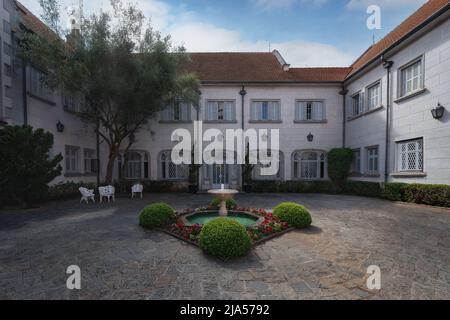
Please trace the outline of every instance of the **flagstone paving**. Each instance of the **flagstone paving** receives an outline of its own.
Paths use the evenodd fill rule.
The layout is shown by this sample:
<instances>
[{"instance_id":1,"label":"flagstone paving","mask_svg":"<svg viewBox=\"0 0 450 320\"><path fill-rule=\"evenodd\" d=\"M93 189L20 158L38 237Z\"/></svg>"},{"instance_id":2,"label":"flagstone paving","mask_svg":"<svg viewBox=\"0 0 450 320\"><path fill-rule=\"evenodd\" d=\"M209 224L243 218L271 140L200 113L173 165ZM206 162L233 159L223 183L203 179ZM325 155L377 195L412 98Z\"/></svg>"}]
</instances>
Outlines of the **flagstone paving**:
<instances>
[{"instance_id":1,"label":"flagstone paving","mask_svg":"<svg viewBox=\"0 0 450 320\"><path fill-rule=\"evenodd\" d=\"M270 209L282 201L296 201L308 207L313 215L313 227L307 230L295 231L256 247L249 256L230 262L223 262L207 257L197 248L159 232L142 230L137 223L138 212L149 202L164 201L179 209L204 205L211 199L208 195L164 194L146 196L144 200L118 199L115 204L80 204L75 200L50 203L39 209L27 211L0 211L0 299L333 299L450 299L450 211L446 210L400 204L374 199L346 196L314 195L240 195L236 198L241 206ZM81 290L67 290L65 269L70 265L78 265L81 269ZM381 268L381 290L370 291L366 288L367 268L375 264Z\"/></svg>"}]
</instances>

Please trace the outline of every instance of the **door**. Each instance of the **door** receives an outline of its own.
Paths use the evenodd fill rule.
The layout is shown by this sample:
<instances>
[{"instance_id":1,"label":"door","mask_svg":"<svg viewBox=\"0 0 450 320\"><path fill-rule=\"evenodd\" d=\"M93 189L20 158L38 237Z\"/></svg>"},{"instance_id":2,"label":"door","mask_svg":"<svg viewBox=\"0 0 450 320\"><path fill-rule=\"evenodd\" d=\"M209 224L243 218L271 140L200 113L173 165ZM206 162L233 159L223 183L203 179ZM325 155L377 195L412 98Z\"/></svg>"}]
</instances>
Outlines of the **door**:
<instances>
[{"instance_id":1,"label":"door","mask_svg":"<svg viewBox=\"0 0 450 320\"><path fill-rule=\"evenodd\" d=\"M212 185L214 189L220 189L222 184L224 184L224 187L227 188L229 187L228 166L224 164L215 164L211 166L212 168Z\"/></svg>"}]
</instances>

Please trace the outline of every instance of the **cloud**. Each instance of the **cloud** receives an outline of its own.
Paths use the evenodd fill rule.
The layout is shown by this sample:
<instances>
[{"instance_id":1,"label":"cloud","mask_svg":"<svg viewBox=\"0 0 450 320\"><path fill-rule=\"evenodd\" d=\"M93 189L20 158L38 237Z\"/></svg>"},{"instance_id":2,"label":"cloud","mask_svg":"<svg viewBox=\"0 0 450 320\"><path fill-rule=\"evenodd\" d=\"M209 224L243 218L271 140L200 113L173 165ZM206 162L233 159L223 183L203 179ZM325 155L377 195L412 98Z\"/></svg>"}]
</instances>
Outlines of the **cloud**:
<instances>
[{"instance_id":1,"label":"cloud","mask_svg":"<svg viewBox=\"0 0 450 320\"><path fill-rule=\"evenodd\" d=\"M350 0L346 6L349 9L361 9L366 8L371 5L377 5L384 9L392 9L408 7L415 7L423 4L427 2L427 0Z\"/></svg>"},{"instance_id":2,"label":"cloud","mask_svg":"<svg viewBox=\"0 0 450 320\"><path fill-rule=\"evenodd\" d=\"M300 4L304 6L307 6L320 7L327 3L329 1L327 0L252 0L256 5L256 6L261 8L265 10L280 9L290 8L291 7L296 4Z\"/></svg>"},{"instance_id":3,"label":"cloud","mask_svg":"<svg viewBox=\"0 0 450 320\"><path fill-rule=\"evenodd\" d=\"M288 63L294 66L347 66L351 64L355 57L355 55L340 50L333 46L320 43L301 41L294 41L274 43L270 43L264 40L256 41L245 41L239 32L217 27L211 24L191 22L192 23L180 24L175 26L169 30L175 44L183 44L189 52L236 52L240 51L247 52L266 52L274 49L278 49Z\"/></svg>"}]
</instances>

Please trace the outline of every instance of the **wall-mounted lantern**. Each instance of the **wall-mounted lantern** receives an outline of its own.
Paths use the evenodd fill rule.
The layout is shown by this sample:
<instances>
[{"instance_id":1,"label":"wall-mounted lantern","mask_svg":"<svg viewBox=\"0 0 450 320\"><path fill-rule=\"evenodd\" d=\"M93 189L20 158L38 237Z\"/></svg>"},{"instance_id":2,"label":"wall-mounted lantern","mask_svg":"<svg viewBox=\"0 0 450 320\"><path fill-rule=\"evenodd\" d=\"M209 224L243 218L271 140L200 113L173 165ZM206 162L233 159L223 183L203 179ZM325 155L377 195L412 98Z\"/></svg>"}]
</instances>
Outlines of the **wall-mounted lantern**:
<instances>
[{"instance_id":1,"label":"wall-mounted lantern","mask_svg":"<svg viewBox=\"0 0 450 320\"><path fill-rule=\"evenodd\" d=\"M308 142L313 142L314 137L312 133L309 133L307 137Z\"/></svg>"},{"instance_id":2,"label":"wall-mounted lantern","mask_svg":"<svg viewBox=\"0 0 450 320\"><path fill-rule=\"evenodd\" d=\"M439 103L438 102L438 106L434 109L431 110L432 115L434 119L438 120L442 118L444 114L445 110L445 108Z\"/></svg>"},{"instance_id":3,"label":"wall-mounted lantern","mask_svg":"<svg viewBox=\"0 0 450 320\"><path fill-rule=\"evenodd\" d=\"M58 123L56 125L57 131L60 133L64 132L64 128L65 128L64 124L62 124L59 120Z\"/></svg>"}]
</instances>

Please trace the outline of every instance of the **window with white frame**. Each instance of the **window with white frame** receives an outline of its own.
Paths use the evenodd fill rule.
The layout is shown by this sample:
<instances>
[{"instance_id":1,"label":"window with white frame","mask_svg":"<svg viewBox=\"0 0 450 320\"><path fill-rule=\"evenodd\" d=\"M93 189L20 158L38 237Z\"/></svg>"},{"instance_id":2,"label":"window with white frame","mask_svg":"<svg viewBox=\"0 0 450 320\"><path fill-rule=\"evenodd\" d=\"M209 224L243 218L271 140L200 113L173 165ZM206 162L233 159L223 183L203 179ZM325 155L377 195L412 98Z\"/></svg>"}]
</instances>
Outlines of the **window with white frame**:
<instances>
[{"instance_id":1,"label":"window with white frame","mask_svg":"<svg viewBox=\"0 0 450 320\"><path fill-rule=\"evenodd\" d=\"M360 92L356 94L351 97L350 114L349 116L351 117L355 117L363 113L363 100L364 102L363 96L364 94Z\"/></svg>"},{"instance_id":2,"label":"window with white frame","mask_svg":"<svg viewBox=\"0 0 450 320\"><path fill-rule=\"evenodd\" d=\"M65 149L65 158L66 172L69 173L80 173L80 164L79 166L80 158L80 148L78 147L70 146L66 146Z\"/></svg>"},{"instance_id":3,"label":"window with white frame","mask_svg":"<svg viewBox=\"0 0 450 320\"><path fill-rule=\"evenodd\" d=\"M306 151L302 152L301 151L293 153L293 175L294 179L311 180L325 179L326 175L326 153L318 151Z\"/></svg>"},{"instance_id":4,"label":"window with white frame","mask_svg":"<svg viewBox=\"0 0 450 320\"><path fill-rule=\"evenodd\" d=\"M296 104L295 121L325 121L325 116L324 101L297 101Z\"/></svg>"},{"instance_id":5,"label":"window with white frame","mask_svg":"<svg viewBox=\"0 0 450 320\"><path fill-rule=\"evenodd\" d=\"M28 67L28 91L33 95L47 100L51 100L53 97L53 93L50 88L48 88L44 82L44 73L32 67Z\"/></svg>"},{"instance_id":6,"label":"window with white frame","mask_svg":"<svg viewBox=\"0 0 450 320\"><path fill-rule=\"evenodd\" d=\"M161 113L161 120L164 121L191 121L191 104L189 103L184 102L180 101L176 101L176 102L169 106L164 110Z\"/></svg>"},{"instance_id":7,"label":"window with white frame","mask_svg":"<svg viewBox=\"0 0 450 320\"><path fill-rule=\"evenodd\" d=\"M132 179L136 180L147 179L149 178L149 154L144 151L128 151L128 152L119 156L118 161L119 174L119 178Z\"/></svg>"},{"instance_id":8,"label":"window with white frame","mask_svg":"<svg viewBox=\"0 0 450 320\"><path fill-rule=\"evenodd\" d=\"M382 83L378 82L367 88L367 109L369 110L374 109L381 106L381 84Z\"/></svg>"},{"instance_id":9,"label":"window with white frame","mask_svg":"<svg viewBox=\"0 0 450 320\"><path fill-rule=\"evenodd\" d=\"M378 147L370 147L366 149L366 159L367 163L366 166L366 170L368 174L377 174L379 171L379 152Z\"/></svg>"},{"instance_id":10,"label":"window with white frame","mask_svg":"<svg viewBox=\"0 0 450 320\"><path fill-rule=\"evenodd\" d=\"M206 109L206 121L236 121L235 108L235 101L211 101L213 100L207 102Z\"/></svg>"},{"instance_id":11,"label":"window with white frame","mask_svg":"<svg viewBox=\"0 0 450 320\"><path fill-rule=\"evenodd\" d=\"M98 172L98 162L96 158L96 151L93 149L84 149L84 169L85 173L94 173Z\"/></svg>"},{"instance_id":12,"label":"window with white frame","mask_svg":"<svg viewBox=\"0 0 450 320\"><path fill-rule=\"evenodd\" d=\"M79 113L84 111L85 109L85 99L79 94L65 94L63 98L64 99L63 104L64 102L64 110L68 111L69 112Z\"/></svg>"},{"instance_id":13,"label":"window with white frame","mask_svg":"<svg viewBox=\"0 0 450 320\"><path fill-rule=\"evenodd\" d=\"M401 97L406 96L413 93L423 89L423 63L422 59L420 59L400 69L400 91Z\"/></svg>"},{"instance_id":14,"label":"window with white frame","mask_svg":"<svg viewBox=\"0 0 450 320\"><path fill-rule=\"evenodd\" d=\"M397 143L397 154L398 162L397 166L399 172L423 171L424 156L423 153L423 139L417 139Z\"/></svg>"},{"instance_id":15,"label":"window with white frame","mask_svg":"<svg viewBox=\"0 0 450 320\"><path fill-rule=\"evenodd\" d=\"M277 174L268 176L269 175L262 175L261 173L261 169L264 168L268 168L272 165L269 163L263 163L260 161L258 161L258 164L254 166L253 171L253 176L255 180L279 180L283 178L284 164L284 155L280 150L279 152L279 157L278 170ZM263 151L263 154L267 154L270 159L271 156L271 151Z\"/></svg>"},{"instance_id":16,"label":"window with white frame","mask_svg":"<svg viewBox=\"0 0 450 320\"><path fill-rule=\"evenodd\" d=\"M268 121L266 122L275 121L281 121L280 106L280 101L253 101L251 107L251 121L262 121L260 122Z\"/></svg>"},{"instance_id":17,"label":"window with white frame","mask_svg":"<svg viewBox=\"0 0 450 320\"><path fill-rule=\"evenodd\" d=\"M172 162L171 157L171 151L165 151L160 154L160 174L162 179L165 180L182 180L186 179L187 175L187 169L185 165L176 165Z\"/></svg>"},{"instance_id":18,"label":"window with white frame","mask_svg":"<svg viewBox=\"0 0 450 320\"><path fill-rule=\"evenodd\" d=\"M359 149L355 149L354 151L353 149L353 154L351 170L352 173L361 173L361 150Z\"/></svg>"}]
</instances>

